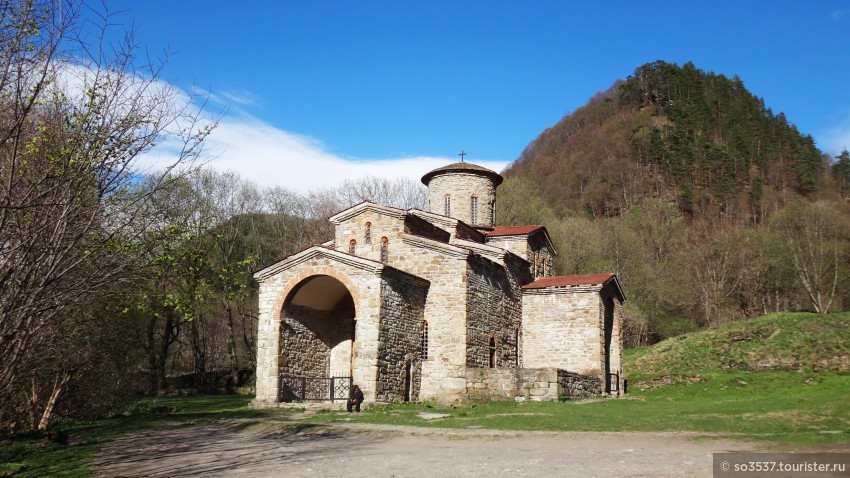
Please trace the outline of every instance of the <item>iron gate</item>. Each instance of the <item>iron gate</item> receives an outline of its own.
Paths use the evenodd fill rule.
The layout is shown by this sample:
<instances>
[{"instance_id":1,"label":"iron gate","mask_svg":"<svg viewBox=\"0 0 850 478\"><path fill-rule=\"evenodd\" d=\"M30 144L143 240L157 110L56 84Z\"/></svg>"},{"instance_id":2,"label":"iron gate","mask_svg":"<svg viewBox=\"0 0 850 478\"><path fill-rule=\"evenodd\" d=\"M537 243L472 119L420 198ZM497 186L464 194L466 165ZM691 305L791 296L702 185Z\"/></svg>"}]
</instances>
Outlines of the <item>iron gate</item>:
<instances>
[{"instance_id":1,"label":"iron gate","mask_svg":"<svg viewBox=\"0 0 850 478\"><path fill-rule=\"evenodd\" d=\"M353 380L352 377L310 377L286 376L280 375L278 401L283 402L329 401L348 400Z\"/></svg>"}]
</instances>

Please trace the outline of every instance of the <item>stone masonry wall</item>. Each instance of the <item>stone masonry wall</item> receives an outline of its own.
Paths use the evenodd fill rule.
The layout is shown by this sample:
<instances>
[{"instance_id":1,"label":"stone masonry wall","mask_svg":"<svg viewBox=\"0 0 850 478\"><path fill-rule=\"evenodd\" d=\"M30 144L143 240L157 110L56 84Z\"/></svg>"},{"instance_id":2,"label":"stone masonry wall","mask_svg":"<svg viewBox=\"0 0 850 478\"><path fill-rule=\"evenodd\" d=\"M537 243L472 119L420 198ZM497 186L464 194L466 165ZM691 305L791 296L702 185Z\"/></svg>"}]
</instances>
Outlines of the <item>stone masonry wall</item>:
<instances>
[{"instance_id":1,"label":"stone masonry wall","mask_svg":"<svg viewBox=\"0 0 850 478\"><path fill-rule=\"evenodd\" d=\"M434 400L446 403L454 401L465 391L466 337L466 296L464 292L467 286L466 261L469 253L453 246L438 244L417 237L407 236L398 250L398 258L404 261L406 271L430 281L430 285L424 309L424 319L428 322L428 358L422 362L420 400Z\"/></svg>"},{"instance_id":2,"label":"stone masonry wall","mask_svg":"<svg viewBox=\"0 0 850 478\"><path fill-rule=\"evenodd\" d=\"M553 368L517 368L511 369L469 368L466 373L467 381L467 402L481 402L505 400L526 401L555 401L561 399L581 399L600 395L601 383L600 379Z\"/></svg>"},{"instance_id":3,"label":"stone masonry wall","mask_svg":"<svg viewBox=\"0 0 850 478\"><path fill-rule=\"evenodd\" d=\"M492 246L505 249L526 260L529 262L530 270L537 277L550 276L554 258L553 253L545 239L545 235L540 231L531 236L500 236L488 238L486 243Z\"/></svg>"},{"instance_id":4,"label":"stone masonry wall","mask_svg":"<svg viewBox=\"0 0 850 478\"><path fill-rule=\"evenodd\" d=\"M342 222L335 227L335 248L341 252L348 253L351 239L356 242L354 255L376 261L381 263L381 239L385 236L388 240L388 257L387 264L393 265L398 263L398 248L405 229L404 219L383 214L378 211L365 210L363 213ZM370 224L370 236L367 243L366 230L366 223ZM399 269L406 270L404 266Z\"/></svg>"},{"instance_id":5,"label":"stone masonry wall","mask_svg":"<svg viewBox=\"0 0 850 478\"><path fill-rule=\"evenodd\" d=\"M558 370L557 376L559 389L559 396L568 399L579 399L600 396L603 389L603 382L597 377L593 377L562 370Z\"/></svg>"},{"instance_id":6,"label":"stone masonry wall","mask_svg":"<svg viewBox=\"0 0 850 478\"><path fill-rule=\"evenodd\" d=\"M428 290L426 282L412 278L396 271L385 271L381 287L380 347L378 359L378 382L375 400L386 402L399 402L404 400L406 388L410 382L410 399L416 401L420 387L422 350L421 345L425 302Z\"/></svg>"},{"instance_id":7,"label":"stone masonry wall","mask_svg":"<svg viewBox=\"0 0 850 478\"><path fill-rule=\"evenodd\" d=\"M617 393L621 395L625 394L625 389L623 363L623 339L621 331L622 329L622 320L623 306L618 300L614 299L615 314L613 328L612 353L611 361L612 359L611 370L619 374L619 380L616 385Z\"/></svg>"},{"instance_id":8,"label":"stone masonry wall","mask_svg":"<svg viewBox=\"0 0 850 478\"><path fill-rule=\"evenodd\" d=\"M468 368L466 373L467 385L466 402L482 402L504 400L529 401L554 401L558 399L558 377L556 369L538 369L504 368L500 369L486 368Z\"/></svg>"},{"instance_id":9,"label":"stone masonry wall","mask_svg":"<svg viewBox=\"0 0 850 478\"><path fill-rule=\"evenodd\" d=\"M451 402L462 394L465 386L464 373L466 361L466 325L467 251L450 245L405 233L405 221L401 218L366 209L363 213L340 222L336 227L335 240L336 249L347 254L350 239L357 241L355 255L376 261L380 260L380 236L389 237L387 264L427 280L431 283L425 305L424 317L429 327L429 358L422 363L420 398ZM370 225L371 244L365 244L365 226L368 221ZM474 177L489 182L488 178Z\"/></svg>"},{"instance_id":10,"label":"stone masonry wall","mask_svg":"<svg viewBox=\"0 0 850 478\"><path fill-rule=\"evenodd\" d=\"M354 333L353 311L349 305L344 303L337 311L323 311L292 304L284 311L281 331L280 374L286 376L315 378L332 376L350 376L351 344ZM322 396L324 391L319 388L323 385L319 382L307 382L318 388L306 390L309 396ZM284 389L283 400L295 398Z\"/></svg>"},{"instance_id":11,"label":"stone masonry wall","mask_svg":"<svg viewBox=\"0 0 850 478\"><path fill-rule=\"evenodd\" d=\"M471 256L469 262L467 302L466 366L471 367L490 367L490 338L494 339L496 348L495 359L495 367L516 367L518 363L519 344L518 343L522 307L520 287L515 278L502 266L481 256Z\"/></svg>"},{"instance_id":12,"label":"stone masonry wall","mask_svg":"<svg viewBox=\"0 0 850 478\"><path fill-rule=\"evenodd\" d=\"M281 328L281 361L280 370L281 374L291 376L317 377L326 376L328 372L330 351L328 338L329 334L328 326L333 318L333 313L290 304L285 311Z\"/></svg>"},{"instance_id":13,"label":"stone masonry wall","mask_svg":"<svg viewBox=\"0 0 850 478\"><path fill-rule=\"evenodd\" d=\"M500 236L487 239L486 243L495 247L505 249L522 258L528 260L529 258L529 249L528 240L526 236Z\"/></svg>"},{"instance_id":14,"label":"stone masonry wall","mask_svg":"<svg viewBox=\"0 0 850 478\"><path fill-rule=\"evenodd\" d=\"M545 289L527 289L523 291L523 366L534 368L557 368L581 374L600 378L603 373L603 349L602 318L600 314L601 303L598 290L577 291L567 288L549 288Z\"/></svg>"},{"instance_id":15,"label":"stone masonry wall","mask_svg":"<svg viewBox=\"0 0 850 478\"><path fill-rule=\"evenodd\" d=\"M410 234L427 238L440 242L448 243L451 237L451 233L434 225L418 216L411 214L407 214L404 219L404 232Z\"/></svg>"},{"instance_id":16,"label":"stone masonry wall","mask_svg":"<svg viewBox=\"0 0 850 478\"><path fill-rule=\"evenodd\" d=\"M618 375L617 379L617 383L611 383L611 393L624 394L624 384L622 352L623 352L622 321L623 306L616 292L614 282L610 282L602 289L601 294L605 306L611 308L610 312L612 316L611 325L610 372Z\"/></svg>"},{"instance_id":17,"label":"stone masonry wall","mask_svg":"<svg viewBox=\"0 0 850 478\"><path fill-rule=\"evenodd\" d=\"M535 278L540 277L547 277L551 275L553 260L553 252L550 248L548 243L545 239L545 235L542 231L538 231L529 238L528 245L528 251L526 259L530 262L532 272Z\"/></svg>"},{"instance_id":18,"label":"stone masonry wall","mask_svg":"<svg viewBox=\"0 0 850 478\"><path fill-rule=\"evenodd\" d=\"M259 302L259 317L257 355L257 377L255 405L260 406L271 404L277 401L277 392L282 362L280 342L282 313L285 299L303 281L315 275L328 275L341 281L353 295L356 322L355 329L355 341L352 354L354 379L362 388L367 400L374 400L377 373L379 297L375 291L380 290L380 280L375 271L352 264L340 262L324 254L321 247L316 247L304 252L304 259L286 259L291 262L281 270L257 275L260 283Z\"/></svg>"},{"instance_id":19,"label":"stone masonry wall","mask_svg":"<svg viewBox=\"0 0 850 478\"><path fill-rule=\"evenodd\" d=\"M492 217L496 188L492 179L482 175L453 172L449 174L441 174L433 177L428 184L428 191L429 211L438 214L444 215L444 200L447 195L451 198L451 210L449 216L460 220L470 225L477 226L493 226ZM477 199L478 209L477 216L478 221L472 222L471 199L474 195Z\"/></svg>"}]
</instances>

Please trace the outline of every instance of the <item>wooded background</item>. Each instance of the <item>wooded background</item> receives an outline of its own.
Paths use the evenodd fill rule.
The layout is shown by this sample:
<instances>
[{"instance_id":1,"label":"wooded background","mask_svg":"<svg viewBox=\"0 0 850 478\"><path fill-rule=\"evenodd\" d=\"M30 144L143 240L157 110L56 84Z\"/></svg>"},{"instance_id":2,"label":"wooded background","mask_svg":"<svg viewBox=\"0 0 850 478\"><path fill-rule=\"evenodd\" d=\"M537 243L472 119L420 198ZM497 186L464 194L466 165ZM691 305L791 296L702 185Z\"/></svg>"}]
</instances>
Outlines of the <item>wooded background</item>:
<instances>
[{"instance_id":1,"label":"wooded background","mask_svg":"<svg viewBox=\"0 0 850 478\"><path fill-rule=\"evenodd\" d=\"M120 46L102 44L98 36L80 36L79 1L0 1L0 426L13 429L46 429L57 416L84 418L119 413L129 398L180 388L210 391L251 385L256 353L257 287L251 272L333 235L327 217L365 199L402 208L425 207L425 188L416 182L362 177L302 195L282 188L262 188L231 173L200 167L204 141L217 122L158 79L163 65L138 56L132 34ZM850 205L850 154L827 157L781 113L774 113L739 80L701 71L694 66L657 62L643 66L540 135L505 172L506 180L498 190L497 220L500 225L541 224L549 229L557 250L555 274L616 272L627 294L623 333L628 346L644 345L682 333L776 311L845 309L850 303ZM141 160L145 153L165 142L179 145L178 160L154 173Z\"/></svg>"}]
</instances>

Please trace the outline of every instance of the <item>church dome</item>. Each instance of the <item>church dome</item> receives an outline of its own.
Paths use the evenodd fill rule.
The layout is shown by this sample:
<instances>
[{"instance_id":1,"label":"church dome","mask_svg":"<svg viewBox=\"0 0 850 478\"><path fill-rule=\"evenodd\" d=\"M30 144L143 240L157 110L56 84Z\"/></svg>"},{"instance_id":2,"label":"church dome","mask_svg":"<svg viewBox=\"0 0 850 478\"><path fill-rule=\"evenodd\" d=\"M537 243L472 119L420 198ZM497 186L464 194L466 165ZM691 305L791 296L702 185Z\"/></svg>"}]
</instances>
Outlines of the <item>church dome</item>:
<instances>
[{"instance_id":1,"label":"church dome","mask_svg":"<svg viewBox=\"0 0 850 478\"><path fill-rule=\"evenodd\" d=\"M458 162L435 169L425 174L421 179L422 183L428 186L433 178L440 175L454 173L464 173L481 175L490 178L493 182L494 186L500 185L503 181L503 177L499 174L487 168L467 162Z\"/></svg>"},{"instance_id":2,"label":"church dome","mask_svg":"<svg viewBox=\"0 0 850 478\"><path fill-rule=\"evenodd\" d=\"M432 170L424 175L421 180L428 187L428 211L454 218L476 227L493 227L495 223L495 211L496 189L503 181L503 176L489 169L468 162L458 162Z\"/></svg>"}]
</instances>

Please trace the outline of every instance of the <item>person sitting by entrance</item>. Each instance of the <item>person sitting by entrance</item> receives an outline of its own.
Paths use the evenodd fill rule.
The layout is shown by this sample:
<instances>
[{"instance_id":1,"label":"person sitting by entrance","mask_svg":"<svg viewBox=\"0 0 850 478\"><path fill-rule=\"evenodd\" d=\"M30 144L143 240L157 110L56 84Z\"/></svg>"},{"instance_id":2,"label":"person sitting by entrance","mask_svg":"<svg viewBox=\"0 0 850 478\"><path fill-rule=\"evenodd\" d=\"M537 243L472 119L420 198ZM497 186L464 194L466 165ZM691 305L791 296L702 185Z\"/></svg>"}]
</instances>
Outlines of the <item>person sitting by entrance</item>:
<instances>
[{"instance_id":1,"label":"person sitting by entrance","mask_svg":"<svg viewBox=\"0 0 850 478\"><path fill-rule=\"evenodd\" d=\"M350 391L346 406L348 412L352 412L352 406L356 412L360 413L361 404L364 400L364 396L361 390L358 385L353 385Z\"/></svg>"}]
</instances>

